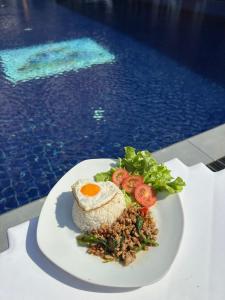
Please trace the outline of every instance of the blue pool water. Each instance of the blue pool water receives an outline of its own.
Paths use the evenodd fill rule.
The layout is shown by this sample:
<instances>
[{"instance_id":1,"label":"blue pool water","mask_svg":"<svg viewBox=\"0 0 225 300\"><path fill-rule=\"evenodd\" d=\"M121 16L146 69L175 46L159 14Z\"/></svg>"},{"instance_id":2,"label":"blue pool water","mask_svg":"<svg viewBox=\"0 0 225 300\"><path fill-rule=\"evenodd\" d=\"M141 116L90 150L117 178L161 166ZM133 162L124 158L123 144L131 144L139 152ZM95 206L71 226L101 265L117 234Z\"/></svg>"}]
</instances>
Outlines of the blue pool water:
<instances>
[{"instance_id":1,"label":"blue pool water","mask_svg":"<svg viewBox=\"0 0 225 300\"><path fill-rule=\"evenodd\" d=\"M207 1L142 1L121 0L93 1L42 1L34 0L26 1L0 0L0 53L23 48L27 49L85 38L90 39L100 47L115 57L112 62L92 63L83 68L50 72L42 66L46 75L11 81L7 74L2 56L0 64L0 214L46 195L59 178L76 163L87 158L104 157L116 157L122 154L122 146L129 145L142 149L156 150L221 124L225 122L225 38L225 10L217 6L207 5ZM17 55L18 62L21 58L17 51ZM49 48L50 57L54 55ZM65 56L65 64L69 58ZM34 65L33 75L37 65ZM52 68L51 62L47 67ZM206 7L200 6L204 2Z\"/></svg>"}]
</instances>

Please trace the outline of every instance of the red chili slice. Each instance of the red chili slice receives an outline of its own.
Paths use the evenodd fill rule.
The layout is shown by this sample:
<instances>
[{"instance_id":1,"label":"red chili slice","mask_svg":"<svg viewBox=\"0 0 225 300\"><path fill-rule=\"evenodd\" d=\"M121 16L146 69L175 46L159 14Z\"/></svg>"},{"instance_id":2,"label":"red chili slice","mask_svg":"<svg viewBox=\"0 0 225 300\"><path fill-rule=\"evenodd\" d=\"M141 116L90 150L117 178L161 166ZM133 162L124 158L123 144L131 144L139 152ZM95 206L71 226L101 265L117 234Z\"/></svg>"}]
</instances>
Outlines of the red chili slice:
<instances>
[{"instance_id":1,"label":"red chili slice","mask_svg":"<svg viewBox=\"0 0 225 300\"><path fill-rule=\"evenodd\" d=\"M120 186L123 180L129 176L129 173L124 169L120 168L118 169L113 173L112 178L113 183L117 185L118 186Z\"/></svg>"},{"instance_id":2,"label":"red chili slice","mask_svg":"<svg viewBox=\"0 0 225 300\"><path fill-rule=\"evenodd\" d=\"M129 193L133 193L136 187L140 185L141 184L143 184L144 180L142 176L132 175L130 175L130 176L124 179L122 183L122 187L125 191Z\"/></svg>"},{"instance_id":3,"label":"red chili slice","mask_svg":"<svg viewBox=\"0 0 225 300\"><path fill-rule=\"evenodd\" d=\"M157 200L156 195L156 193L152 187L146 184L142 184L142 185L137 186L134 193L136 201L144 207L149 207L155 204L156 200Z\"/></svg>"},{"instance_id":4,"label":"red chili slice","mask_svg":"<svg viewBox=\"0 0 225 300\"><path fill-rule=\"evenodd\" d=\"M148 212L148 207L142 207L141 206L140 211L143 216L146 216Z\"/></svg>"}]
</instances>

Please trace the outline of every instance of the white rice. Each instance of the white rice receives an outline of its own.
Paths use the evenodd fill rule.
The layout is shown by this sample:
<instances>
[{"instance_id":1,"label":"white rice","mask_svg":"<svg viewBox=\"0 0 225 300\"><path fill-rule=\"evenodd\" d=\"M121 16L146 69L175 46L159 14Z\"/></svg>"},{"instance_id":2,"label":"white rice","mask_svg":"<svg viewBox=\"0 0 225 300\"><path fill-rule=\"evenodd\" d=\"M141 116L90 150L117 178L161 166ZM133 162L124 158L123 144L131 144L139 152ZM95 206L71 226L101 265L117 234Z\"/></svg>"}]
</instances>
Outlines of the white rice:
<instances>
[{"instance_id":1,"label":"white rice","mask_svg":"<svg viewBox=\"0 0 225 300\"><path fill-rule=\"evenodd\" d=\"M76 200L74 202L72 212L72 217L74 222L81 230L82 231L91 231L92 229L96 229L100 227L102 224L106 224L110 225L121 215L123 211L126 207L124 196L122 192L118 190L118 192L113 198L113 199L104 205L98 208L88 211L84 211L78 204Z\"/></svg>"}]
</instances>

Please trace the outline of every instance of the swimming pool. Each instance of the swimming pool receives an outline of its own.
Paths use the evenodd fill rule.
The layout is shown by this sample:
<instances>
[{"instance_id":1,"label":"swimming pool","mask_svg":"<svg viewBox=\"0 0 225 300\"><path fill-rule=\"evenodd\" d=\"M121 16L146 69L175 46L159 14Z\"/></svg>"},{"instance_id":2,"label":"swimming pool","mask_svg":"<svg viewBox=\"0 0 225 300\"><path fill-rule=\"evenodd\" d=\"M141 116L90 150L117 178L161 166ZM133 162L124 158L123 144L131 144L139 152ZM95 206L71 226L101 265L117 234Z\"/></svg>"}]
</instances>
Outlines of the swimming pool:
<instances>
[{"instance_id":1,"label":"swimming pool","mask_svg":"<svg viewBox=\"0 0 225 300\"><path fill-rule=\"evenodd\" d=\"M87 158L104 157L116 157L122 154L123 146L128 145L153 151L211 128L225 122L225 62L224 58L225 46L224 34L225 30L224 16L215 11L211 14L207 7L187 7L182 11L181 1L168 1L166 5L158 1L47 1L43 2L35 0L17 2L12 0L2 1L0 3L0 51L25 50L29 53L41 46L65 44L63 52L68 50L68 42L86 39L91 40L98 49L97 53L104 53L107 59L100 61L93 56L87 61L82 60L79 53L75 53L77 63L59 71L55 66L64 63L56 47L53 55L49 49L46 54L41 50L37 57L45 60L48 55L48 67L42 75L36 71L40 66L39 61L31 58L33 78L30 73L30 65L24 64L21 70L26 72L25 77L15 76L14 80L10 80L16 73L8 73L10 59L5 60L1 56L0 71L0 214L46 195L59 178L76 163ZM14 51L12 56L19 62L21 55ZM71 63L71 57L64 53L65 63ZM51 61L57 57L56 65Z\"/></svg>"}]
</instances>

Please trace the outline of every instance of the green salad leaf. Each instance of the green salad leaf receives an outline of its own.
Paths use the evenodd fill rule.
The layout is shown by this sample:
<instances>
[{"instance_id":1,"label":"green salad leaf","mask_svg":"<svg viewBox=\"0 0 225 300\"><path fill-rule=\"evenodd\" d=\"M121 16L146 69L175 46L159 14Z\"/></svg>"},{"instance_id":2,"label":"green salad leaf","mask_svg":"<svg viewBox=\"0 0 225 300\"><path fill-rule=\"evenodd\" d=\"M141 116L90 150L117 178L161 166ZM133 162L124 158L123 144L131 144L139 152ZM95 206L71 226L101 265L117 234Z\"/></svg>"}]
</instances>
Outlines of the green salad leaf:
<instances>
[{"instance_id":1,"label":"green salad leaf","mask_svg":"<svg viewBox=\"0 0 225 300\"><path fill-rule=\"evenodd\" d=\"M157 162L149 151L136 151L135 148L129 146L124 148L125 150L125 154L124 158L119 158L117 162L117 168L112 168L106 172L95 174L95 181L111 181L113 172L118 168L125 168L130 174L140 175L144 177L144 182L151 185L157 192L161 191L165 191L171 194L176 193L181 191L185 185L185 183L182 178L178 177L174 179L171 174L171 172L164 164L160 164ZM126 202L132 203L133 199L126 192L125 196Z\"/></svg>"},{"instance_id":2,"label":"green salad leaf","mask_svg":"<svg viewBox=\"0 0 225 300\"><path fill-rule=\"evenodd\" d=\"M113 172L115 171L115 168L111 168L109 171L105 172L98 173L95 175L95 179L97 182L102 181L111 181Z\"/></svg>"},{"instance_id":3,"label":"green salad leaf","mask_svg":"<svg viewBox=\"0 0 225 300\"><path fill-rule=\"evenodd\" d=\"M136 201L135 200L133 197L124 190L122 190L122 191L124 195L126 206L127 207L131 206L136 207L140 207L139 203Z\"/></svg>"}]
</instances>

